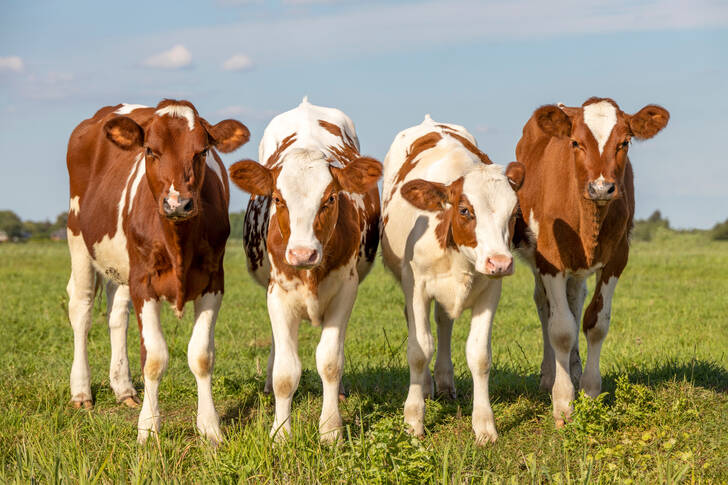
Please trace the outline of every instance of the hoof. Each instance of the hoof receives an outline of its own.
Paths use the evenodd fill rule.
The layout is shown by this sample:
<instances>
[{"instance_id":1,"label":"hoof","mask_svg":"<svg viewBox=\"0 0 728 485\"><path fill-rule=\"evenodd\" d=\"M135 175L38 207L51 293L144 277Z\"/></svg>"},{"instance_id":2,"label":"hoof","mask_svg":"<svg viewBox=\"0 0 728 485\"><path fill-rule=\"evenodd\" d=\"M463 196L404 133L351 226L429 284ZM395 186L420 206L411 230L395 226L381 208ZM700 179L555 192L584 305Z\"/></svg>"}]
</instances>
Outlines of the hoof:
<instances>
[{"instance_id":1,"label":"hoof","mask_svg":"<svg viewBox=\"0 0 728 485\"><path fill-rule=\"evenodd\" d=\"M135 394L134 396L130 396L126 398L122 401L127 407L132 408L138 408L141 403L139 399Z\"/></svg>"},{"instance_id":2,"label":"hoof","mask_svg":"<svg viewBox=\"0 0 728 485\"><path fill-rule=\"evenodd\" d=\"M496 431L492 433L484 433L476 434L475 443L479 446L485 446L489 444L497 442L498 435Z\"/></svg>"},{"instance_id":3,"label":"hoof","mask_svg":"<svg viewBox=\"0 0 728 485\"><path fill-rule=\"evenodd\" d=\"M456 391L453 389L448 389L450 390L446 390L438 391L436 396L438 400L451 401L452 401L456 400L457 396Z\"/></svg>"},{"instance_id":4,"label":"hoof","mask_svg":"<svg viewBox=\"0 0 728 485\"><path fill-rule=\"evenodd\" d=\"M338 398L340 402L345 402L348 397L349 396L345 393L339 393Z\"/></svg>"},{"instance_id":5,"label":"hoof","mask_svg":"<svg viewBox=\"0 0 728 485\"><path fill-rule=\"evenodd\" d=\"M556 429L562 429L572 420L568 419L555 419L555 425Z\"/></svg>"},{"instance_id":6,"label":"hoof","mask_svg":"<svg viewBox=\"0 0 728 485\"><path fill-rule=\"evenodd\" d=\"M76 409L80 409L91 410L93 407L93 402L90 400L83 400L81 401L72 401L73 408Z\"/></svg>"}]
</instances>

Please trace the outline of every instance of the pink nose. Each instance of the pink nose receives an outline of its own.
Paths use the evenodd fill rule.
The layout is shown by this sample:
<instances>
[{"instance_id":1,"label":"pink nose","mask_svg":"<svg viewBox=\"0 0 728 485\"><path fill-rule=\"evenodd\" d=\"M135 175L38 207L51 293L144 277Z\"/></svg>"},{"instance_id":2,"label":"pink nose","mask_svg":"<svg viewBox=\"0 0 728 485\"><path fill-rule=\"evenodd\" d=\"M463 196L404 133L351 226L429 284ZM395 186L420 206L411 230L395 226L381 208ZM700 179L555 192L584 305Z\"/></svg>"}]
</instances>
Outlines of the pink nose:
<instances>
[{"instance_id":1,"label":"pink nose","mask_svg":"<svg viewBox=\"0 0 728 485\"><path fill-rule=\"evenodd\" d=\"M316 266L320 261L319 253L315 249L298 247L287 250L287 261L293 266Z\"/></svg>"},{"instance_id":2,"label":"pink nose","mask_svg":"<svg viewBox=\"0 0 728 485\"><path fill-rule=\"evenodd\" d=\"M487 258L486 263L486 269L485 274L493 276L505 276L513 274L513 258L510 256L500 254L496 254Z\"/></svg>"}]
</instances>

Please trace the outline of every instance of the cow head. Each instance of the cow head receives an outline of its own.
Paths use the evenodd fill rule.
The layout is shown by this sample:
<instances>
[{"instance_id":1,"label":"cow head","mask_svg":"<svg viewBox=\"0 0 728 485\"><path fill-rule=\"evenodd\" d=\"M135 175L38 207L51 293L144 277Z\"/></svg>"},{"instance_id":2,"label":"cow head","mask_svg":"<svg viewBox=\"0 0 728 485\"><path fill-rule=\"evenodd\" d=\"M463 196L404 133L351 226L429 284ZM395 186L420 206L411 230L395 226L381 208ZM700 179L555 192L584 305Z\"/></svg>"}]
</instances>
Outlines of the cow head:
<instances>
[{"instance_id":1,"label":"cow head","mask_svg":"<svg viewBox=\"0 0 728 485\"><path fill-rule=\"evenodd\" d=\"M625 114L612 99L592 97L579 108L551 105L542 106L533 113L539 127L547 136L568 138L573 157L578 185L584 198L593 201L599 205L605 205L610 201L623 195L623 178L627 161L627 154L632 138L649 139L665 127L669 119L669 112L660 106L647 105L634 115Z\"/></svg>"},{"instance_id":2,"label":"cow head","mask_svg":"<svg viewBox=\"0 0 728 485\"><path fill-rule=\"evenodd\" d=\"M200 206L200 194L206 170L206 158L213 147L223 152L233 151L248 141L250 132L243 124L235 120L225 120L213 126L200 117L192 104L186 101L163 100L157 107L155 113L143 128L128 116L119 116L108 121L104 127L106 135L114 144L125 150L141 150L145 159L146 179L162 216L175 222L189 219L197 214Z\"/></svg>"},{"instance_id":3,"label":"cow head","mask_svg":"<svg viewBox=\"0 0 728 485\"><path fill-rule=\"evenodd\" d=\"M343 168L333 167L321 152L302 149L293 149L283 157L282 163L272 170L252 160L239 161L230 167L230 179L241 189L252 194L271 197L275 215L282 238L286 245L285 258L289 265L302 269L309 269L320 264L323 257L323 250L331 237L338 219L340 192L363 194L374 188L382 172L382 166L377 160L361 156Z\"/></svg>"},{"instance_id":4,"label":"cow head","mask_svg":"<svg viewBox=\"0 0 728 485\"><path fill-rule=\"evenodd\" d=\"M513 259L509 246L514 227L518 200L515 192L522 186L526 168L519 162L511 162L503 175L500 165L485 165L475 168L448 185L419 179L410 181L403 185L401 191L402 197L420 210L438 212L440 222L434 231L443 247L452 247L461 252L474 266L476 271L492 277L501 277L514 273Z\"/></svg>"}]
</instances>

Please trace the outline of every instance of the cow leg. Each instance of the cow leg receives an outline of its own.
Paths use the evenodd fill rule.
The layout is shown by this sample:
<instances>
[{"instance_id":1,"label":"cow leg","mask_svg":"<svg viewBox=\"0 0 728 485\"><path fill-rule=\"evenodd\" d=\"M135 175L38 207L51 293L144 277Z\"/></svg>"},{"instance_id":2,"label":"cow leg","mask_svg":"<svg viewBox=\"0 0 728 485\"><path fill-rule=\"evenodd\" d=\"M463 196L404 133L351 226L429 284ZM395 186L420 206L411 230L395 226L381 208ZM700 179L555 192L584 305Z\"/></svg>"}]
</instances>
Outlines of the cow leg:
<instances>
[{"instance_id":1,"label":"cow leg","mask_svg":"<svg viewBox=\"0 0 728 485\"><path fill-rule=\"evenodd\" d=\"M485 290L478 300L473 308L470 332L466 344L466 353L467 361L473 377L473 404L472 427L478 444L484 444L488 442L495 442L498 436L489 397L489 376L492 362L491 345L491 329L494 316L500 298L502 283L499 279L490 282Z\"/></svg>"},{"instance_id":2,"label":"cow leg","mask_svg":"<svg viewBox=\"0 0 728 485\"><path fill-rule=\"evenodd\" d=\"M413 275L403 272L403 287L408 288L405 292L407 306L408 328L408 335L407 356L410 369L410 383L408 395L405 402L404 411L405 422L411 426L413 434L420 436L424 436L424 428L425 398L432 390L432 381L429 366L434 350L434 344L429 321L430 299L425 294L424 288L420 285L415 284Z\"/></svg>"},{"instance_id":3,"label":"cow leg","mask_svg":"<svg viewBox=\"0 0 728 485\"><path fill-rule=\"evenodd\" d=\"M264 394L273 394L272 379L273 368L275 356L275 344L272 340L270 350L267 362L266 379L264 387Z\"/></svg>"},{"instance_id":4,"label":"cow leg","mask_svg":"<svg viewBox=\"0 0 728 485\"><path fill-rule=\"evenodd\" d=\"M600 271L596 276L597 282L594 294L585 314L584 321L584 326L587 342L587 360L584 373L581 377L580 386L589 397L597 397L601 392L600 355L603 342L608 332L610 324L612 299L618 280L617 276L608 276L605 281L604 275Z\"/></svg>"},{"instance_id":5,"label":"cow leg","mask_svg":"<svg viewBox=\"0 0 728 485\"><path fill-rule=\"evenodd\" d=\"M348 281L344 282L336 296L327 309L322 324L321 338L316 350L316 357L317 369L322 380L323 388L323 399L322 410L319 422L319 429L321 440L327 442L332 442L340 439L342 420L339 410L339 395L341 378L345 361L344 356L344 343L347 324L353 307L357 292L358 278L354 277Z\"/></svg>"},{"instance_id":6,"label":"cow leg","mask_svg":"<svg viewBox=\"0 0 728 485\"><path fill-rule=\"evenodd\" d=\"M578 332L574 318L569 307L566 292L566 278L564 274L560 273L554 276L548 275L542 275L545 290L550 310L548 330L548 337L555 356L555 376L552 390L553 414L557 426L563 426L564 422L570 419L572 409L570 404L574 397L574 387L570 375L570 355L578 336Z\"/></svg>"},{"instance_id":7,"label":"cow leg","mask_svg":"<svg viewBox=\"0 0 728 485\"><path fill-rule=\"evenodd\" d=\"M437 325L437 331L438 339L436 359L434 369L434 375L438 397L443 397L451 399L456 399L456 390L454 380L454 372L451 354L451 340L453 325L453 320L449 317L444 309L439 303L435 302L434 314Z\"/></svg>"},{"instance_id":8,"label":"cow leg","mask_svg":"<svg viewBox=\"0 0 728 485\"><path fill-rule=\"evenodd\" d=\"M115 394L117 402L123 402L130 407L137 407L140 401L137 396L137 392L132 383L127 350L127 338L130 298L128 285L119 285L109 280L106 285L108 323L111 346L111 353L109 374L111 387Z\"/></svg>"},{"instance_id":9,"label":"cow leg","mask_svg":"<svg viewBox=\"0 0 728 485\"><path fill-rule=\"evenodd\" d=\"M555 372L555 358L553 349L550 342L548 330L549 314L549 303L546 294L541 275L534 271L534 292L533 297L541 324L542 329L543 355L541 367L540 389L544 391L549 392L553 387Z\"/></svg>"},{"instance_id":10,"label":"cow leg","mask_svg":"<svg viewBox=\"0 0 728 485\"><path fill-rule=\"evenodd\" d=\"M586 279L575 276L570 276L567 280L567 300L576 325L576 333L578 337L579 321L580 323L584 302L587 294ZM579 349L579 339L577 337L570 356L570 374L572 382L575 386L579 383L582 373L582 366Z\"/></svg>"},{"instance_id":11,"label":"cow leg","mask_svg":"<svg viewBox=\"0 0 728 485\"><path fill-rule=\"evenodd\" d=\"M291 432L290 414L292 399L300 381L301 371L301 365L298 353L298 332L300 321L300 317L294 313L285 300L285 292L273 283L272 290L267 293L267 304L272 330L275 349L275 355L272 372L272 384L275 401L275 417L270 436L279 439L285 439Z\"/></svg>"},{"instance_id":12,"label":"cow leg","mask_svg":"<svg viewBox=\"0 0 728 485\"><path fill-rule=\"evenodd\" d=\"M96 275L92 265L91 259L82 236L73 234L70 230L67 231L72 271L67 287L67 292L69 297L68 312L74 336L74 356L70 376L71 401L76 408L83 407L87 409L92 408L93 404L90 382L90 370L87 351L87 339L92 320L92 313Z\"/></svg>"},{"instance_id":13,"label":"cow leg","mask_svg":"<svg viewBox=\"0 0 728 485\"><path fill-rule=\"evenodd\" d=\"M151 431L158 435L161 423L161 419L158 404L158 391L161 378L166 369L168 361L168 349L162 331L160 317L160 301L152 299L143 301L133 298L135 310L138 316L147 353L143 370L144 378L144 397L138 423L138 433L137 440L138 444L144 444L149 436Z\"/></svg>"},{"instance_id":14,"label":"cow leg","mask_svg":"<svg viewBox=\"0 0 728 485\"><path fill-rule=\"evenodd\" d=\"M222 300L222 292L203 294L194 301L195 323L188 347L188 366L196 378L198 394L197 430L215 446L222 441L222 435L219 423L219 418L214 406L212 395L212 376L215 358L214 335L215 325L218 313Z\"/></svg>"}]
</instances>

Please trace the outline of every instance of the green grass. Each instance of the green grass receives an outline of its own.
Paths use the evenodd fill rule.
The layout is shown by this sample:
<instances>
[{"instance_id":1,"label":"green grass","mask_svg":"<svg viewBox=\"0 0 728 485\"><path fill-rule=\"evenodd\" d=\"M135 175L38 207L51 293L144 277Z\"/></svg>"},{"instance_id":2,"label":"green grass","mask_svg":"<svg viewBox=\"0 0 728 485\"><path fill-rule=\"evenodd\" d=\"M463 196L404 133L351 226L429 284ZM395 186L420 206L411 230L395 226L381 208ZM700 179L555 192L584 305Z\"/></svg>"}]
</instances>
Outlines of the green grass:
<instances>
[{"instance_id":1,"label":"green grass","mask_svg":"<svg viewBox=\"0 0 728 485\"><path fill-rule=\"evenodd\" d=\"M300 334L300 355L305 369L293 405L294 434L286 444L272 444L267 435L273 418L272 399L262 393L270 333L263 291L246 274L240 241L230 243L226 259L227 289L216 332L217 354L213 390L226 441L217 449L210 448L195 432L196 386L184 357L191 328L190 310L180 322L165 308L163 320L171 361L159 391L164 424L160 438L140 448L135 444L137 411L118 406L108 385L109 342L104 320L105 302L97 302L89 348L96 407L90 412L70 409L68 379L72 357L72 333L65 312L69 258L64 243L34 243L0 246L0 434L0 482L188 482L359 483L486 482L623 483L728 482L728 277L728 243L711 241L706 234L678 234L658 230L651 242L634 242L630 263L617 289L611 329L601 357L605 395L596 400L577 399L573 422L563 430L554 429L549 396L538 390L542 334L533 303L531 273L520 264L515 276L506 279L494 327L491 396L500 437L495 445L476 447L470 426L472 384L463 353L469 314L455 323L453 351L458 399L454 402L427 401L426 438L417 441L405 432L402 414L408 379L402 292L379 262L361 288L347 334L345 382L351 396L341 405L347 438L337 446L319 445L317 429L322 390L313 359L320 330L303 323ZM135 384L141 391L137 329L133 319L129 331L130 358Z\"/></svg>"}]
</instances>

